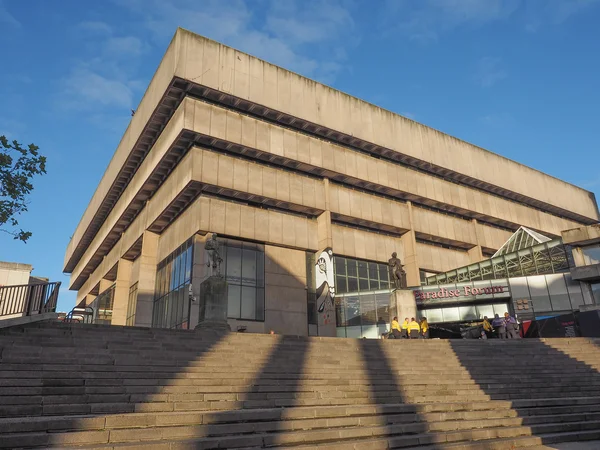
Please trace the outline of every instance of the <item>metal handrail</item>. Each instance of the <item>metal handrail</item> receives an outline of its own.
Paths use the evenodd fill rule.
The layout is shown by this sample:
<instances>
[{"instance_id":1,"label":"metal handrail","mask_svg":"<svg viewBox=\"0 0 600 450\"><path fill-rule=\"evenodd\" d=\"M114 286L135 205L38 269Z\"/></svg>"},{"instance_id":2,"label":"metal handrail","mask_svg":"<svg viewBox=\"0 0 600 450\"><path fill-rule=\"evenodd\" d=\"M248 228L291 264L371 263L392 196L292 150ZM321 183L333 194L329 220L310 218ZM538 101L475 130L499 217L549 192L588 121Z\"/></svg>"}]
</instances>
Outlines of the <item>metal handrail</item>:
<instances>
[{"instance_id":1,"label":"metal handrail","mask_svg":"<svg viewBox=\"0 0 600 450\"><path fill-rule=\"evenodd\" d=\"M62 282L49 282L45 283L7 286L0 287L0 317L16 315L29 316L39 314L43 314L56 311L59 289Z\"/></svg>"},{"instance_id":2,"label":"metal handrail","mask_svg":"<svg viewBox=\"0 0 600 450\"><path fill-rule=\"evenodd\" d=\"M64 323L92 323L94 314L94 308L88 306L86 307L75 307L67 314L63 320Z\"/></svg>"}]
</instances>

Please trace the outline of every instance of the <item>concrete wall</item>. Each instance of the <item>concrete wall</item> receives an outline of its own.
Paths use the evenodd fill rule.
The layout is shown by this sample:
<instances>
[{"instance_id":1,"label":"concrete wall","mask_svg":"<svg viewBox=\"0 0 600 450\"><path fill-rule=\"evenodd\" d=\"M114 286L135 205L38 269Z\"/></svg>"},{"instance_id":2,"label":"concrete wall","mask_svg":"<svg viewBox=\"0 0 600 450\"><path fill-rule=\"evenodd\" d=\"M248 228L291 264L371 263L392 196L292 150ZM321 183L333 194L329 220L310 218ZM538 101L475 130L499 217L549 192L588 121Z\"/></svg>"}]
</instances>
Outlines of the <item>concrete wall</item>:
<instances>
[{"instance_id":1,"label":"concrete wall","mask_svg":"<svg viewBox=\"0 0 600 450\"><path fill-rule=\"evenodd\" d=\"M0 286L25 285L29 283L30 274L33 268L28 264L5 262L0 262Z\"/></svg>"},{"instance_id":2,"label":"concrete wall","mask_svg":"<svg viewBox=\"0 0 600 450\"><path fill-rule=\"evenodd\" d=\"M176 51L175 75L235 96L321 125L373 143L394 151L414 157L566 209L598 219L598 211L592 196L587 191L503 157L323 85L218 43L179 28L175 37L178 45L169 47L165 59L170 61Z\"/></svg>"}]
</instances>

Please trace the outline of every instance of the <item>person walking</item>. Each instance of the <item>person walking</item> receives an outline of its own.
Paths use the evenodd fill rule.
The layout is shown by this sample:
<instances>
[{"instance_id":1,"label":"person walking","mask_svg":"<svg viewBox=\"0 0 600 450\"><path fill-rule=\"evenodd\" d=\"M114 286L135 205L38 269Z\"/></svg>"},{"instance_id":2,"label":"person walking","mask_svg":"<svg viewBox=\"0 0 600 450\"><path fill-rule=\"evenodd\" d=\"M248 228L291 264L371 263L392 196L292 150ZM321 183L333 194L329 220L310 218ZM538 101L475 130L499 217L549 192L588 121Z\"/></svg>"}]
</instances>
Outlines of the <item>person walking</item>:
<instances>
[{"instance_id":1,"label":"person walking","mask_svg":"<svg viewBox=\"0 0 600 450\"><path fill-rule=\"evenodd\" d=\"M429 334L430 336L428 323L426 317L422 317L421 320L420 326L421 330L421 337L424 339L429 339Z\"/></svg>"},{"instance_id":2,"label":"person walking","mask_svg":"<svg viewBox=\"0 0 600 450\"><path fill-rule=\"evenodd\" d=\"M413 316L408 326L410 339L417 339L420 337L421 329L419 324L415 319Z\"/></svg>"},{"instance_id":3,"label":"person walking","mask_svg":"<svg viewBox=\"0 0 600 450\"><path fill-rule=\"evenodd\" d=\"M516 339L520 338L519 334L518 333L518 325L517 321L514 317L510 316L508 312L505 312L504 317L504 319L506 326L507 339Z\"/></svg>"},{"instance_id":4,"label":"person walking","mask_svg":"<svg viewBox=\"0 0 600 450\"><path fill-rule=\"evenodd\" d=\"M498 314L495 314L495 316L492 322L492 325L495 329L498 335L498 338L502 339L506 339L507 338L506 327L506 323L504 318L500 318Z\"/></svg>"}]
</instances>

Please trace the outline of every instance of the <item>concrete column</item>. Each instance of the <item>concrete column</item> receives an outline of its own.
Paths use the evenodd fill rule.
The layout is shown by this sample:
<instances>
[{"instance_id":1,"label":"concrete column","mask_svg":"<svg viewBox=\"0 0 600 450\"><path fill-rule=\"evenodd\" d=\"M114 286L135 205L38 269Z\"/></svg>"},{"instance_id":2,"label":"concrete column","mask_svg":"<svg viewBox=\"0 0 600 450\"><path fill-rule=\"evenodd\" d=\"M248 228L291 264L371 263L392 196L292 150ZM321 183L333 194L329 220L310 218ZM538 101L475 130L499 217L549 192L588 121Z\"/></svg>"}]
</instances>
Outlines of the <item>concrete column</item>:
<instances>
[{"instance_id":1,"label":"concrete column","mask_svg":"<svg viewBox=\"0 0 600 450\"><path fill-rule=\"evenodd\" d=\"M332 236L331 213L329 209L330 202L329 201L329 180L324 178L325 204L326 209L321 215L317 217L318 235L318 240L320 250L333 247Z\"/></svg>"},{"instance_id":2,"label":"concrete column","mask_svg":"<svg viewBox=\"0 0 600 450\"><path fill-rule=\"evenodd\" d=\"M402 261L406 274L408 287L415 287L420 286L420 280L418 258L417 252L416 237L414 227L412 204L411 202L407 202L409 215L410 230L401 236L400 241L402 245L404 256Z\"/></svg>"},{"instance_id":3,"label":"concrete column","mask_svg":"<svg viewBox=\"0 0 600 450\"><path fill-rule=\"evenodd\" d=\"M471 263L474 263L482 261L484 259L483 256L481 244L481 240L478 231L479 229L478 224L476 219L472 219L472 224L474 229L474 233L476 238L477 245L469 250L467 252Z\"/></svg>"},{"instance_id":4,"label":"concrete column","mask_svg":"<svg viewBox=\"0 0 600 450\"><path fill-rule=\"evenodd\" d=\"M118 263L117 276L115 286L111 325L125 325L126 323L131 275L132 261L121 258Z\"/></svg>"},{"instance_id":5,"label":"concrete column","mask_svg":"<svg viewBox=\"0 0 600 450\"><path fill-rule=\"evenodd\" d=\"M154 295L157 264L159 235L148 231L143 232L143 239L139 265L139 273L135 323L136 326L141 326L148 327L152 326L152 319Z\"/></svg>"},{"instance_id":6,"label":"concrete column","mask_svg":"<svg viewBox=\"0 0 600 450\"><path fill-rule=\"evenodd\" d=\"M86 294L88 295L84 296L84 301L83 305L87 306L91 304L96 298L98 296L91 294ZM79 304L78 302L77 304Z\"/></svg>"},{"instance_id":7,"label":"concrete column","mask_svg":"<svg viewBox=\"0 0 600 450\"><path fill-rule=\"evenodd\" d=\"M204 247L205 247L206 239L211 235L203 235L197 234L194 236L193 251L192 282L192 292L195 300L191 302L190 311L190 319L189 328L194 329L198 323L199 315L199 310L200 290L202 282L207 279L210 274L209 271L207 254Z\"/></svg>"},{"instance_id":8,"label":"concrete column","mask_svg":"<svg viewBox=\"0 0 600 450\"><path fill-rule=\"evenodd\" d=\"M101 279L99 285L99 294L101 294L106 290L111 287L114 283L114 281L106 279Z\"/></svg>"}]
</instances>

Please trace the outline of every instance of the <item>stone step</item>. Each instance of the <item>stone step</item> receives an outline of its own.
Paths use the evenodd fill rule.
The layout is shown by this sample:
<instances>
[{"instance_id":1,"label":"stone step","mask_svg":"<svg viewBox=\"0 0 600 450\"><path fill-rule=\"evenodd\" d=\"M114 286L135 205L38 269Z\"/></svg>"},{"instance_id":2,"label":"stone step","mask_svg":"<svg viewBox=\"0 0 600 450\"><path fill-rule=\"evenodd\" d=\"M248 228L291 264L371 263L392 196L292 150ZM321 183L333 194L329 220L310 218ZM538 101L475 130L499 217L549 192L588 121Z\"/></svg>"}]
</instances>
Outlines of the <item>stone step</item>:
<instances>
[{"instance_id":1,"label":"stone step","mask_svg":"<svg viewBox=\"0 0 600 450\"><path fill-rule=\"evenodd\" d=\"M500 448L499 444L519 443L521 447L543 444L544 439L536 434L546 435L547 439L558 443L562 439L572 439L574 435L597 439L600 434L600 421L557 423L527 426L506 426L483 428L473 428L478 422L461 421L451 424L455 429L436 432L427 430L430 424L401 424L384 426L344 427L332 427L328 429L316 430L281 431L275 433L263 432L251 427L246 428L246 433L236 435L206 436L205 430L217 430L217 426L160 427L96 431L85 431L44 433L6 434L1 441L4 448L58 446L63 447L105 444L114 445L134 442L138 445L159 444L169 441L170 448L193 448L197 449L226 448L266 448L279 447L305 449L307 444L326 449L357 448L384 449L416 447L447 443L457 444L472 441L485 445L477 448ZM530 439L517 440L526 437L534 437Z\"/></svg>"},{"instance_id":2,"label":"stone step","mask_svg":"<svg viewBox=\"0 0 600 450\"><path fill-rule=\"evenodd\" d=\"M136 442L187 439L193 438L201 445L216 445L220 448L228 448L232 446L249 445L269 447L285 445L317 444L335 441L339 444L346 440L357 439L387 438L390 448L395 448L444 442L515 437L538 434L574 432L600 430L600 420L570 421L554 422L552 415L547 423L523 425L520 418L491 419L487 421L477 420L464 420L436 422L390 423L383 425L349 425L339 421L313 428L310 423L304 422L308 429L282 428L272 422L256 422L232 424L216 424L177 426L168 425L137 428L120 428L66 432L56 431L51 432L4 433L0 442L2 448L54 446Z\"/></svg>"}]
</instances>

